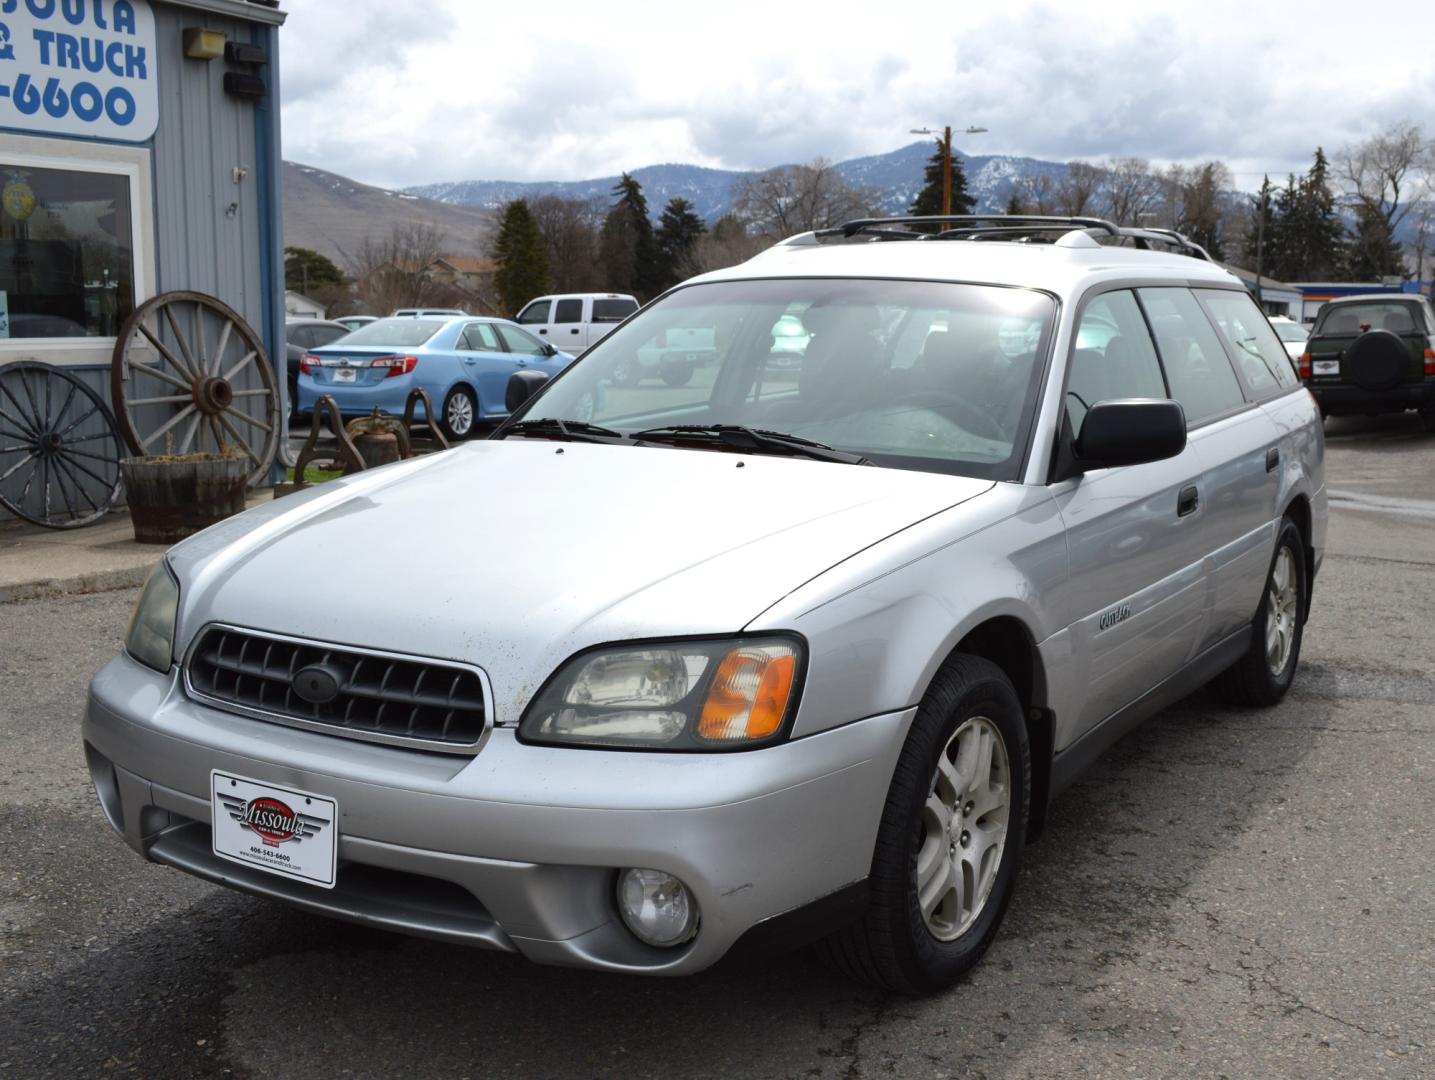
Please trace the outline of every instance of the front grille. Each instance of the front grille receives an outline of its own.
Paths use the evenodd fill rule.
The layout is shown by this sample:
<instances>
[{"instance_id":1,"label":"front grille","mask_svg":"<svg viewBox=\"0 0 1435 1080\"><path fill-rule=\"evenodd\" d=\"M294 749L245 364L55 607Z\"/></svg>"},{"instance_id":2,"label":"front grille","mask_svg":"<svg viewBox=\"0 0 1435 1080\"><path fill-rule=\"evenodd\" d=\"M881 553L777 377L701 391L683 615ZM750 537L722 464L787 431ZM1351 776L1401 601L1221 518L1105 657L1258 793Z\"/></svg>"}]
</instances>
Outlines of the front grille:
<instances>
[{"instance_id":1,"label":"front grille","mask_svg":"<svg viewBox=\"0 0 1435 1080\"><path fill-rule=\"evenodd\" d=\"M349 737L462 752L476 749L485 728L484 684L477 670L443 662L393 655L212 625L202 632L188 659L186 681L193 696L241 711L326 730ZM338 682L338 696L321 704L312 704L295 693L294 674L312 665L323 665Z\"/></svg>"}]
</instances>

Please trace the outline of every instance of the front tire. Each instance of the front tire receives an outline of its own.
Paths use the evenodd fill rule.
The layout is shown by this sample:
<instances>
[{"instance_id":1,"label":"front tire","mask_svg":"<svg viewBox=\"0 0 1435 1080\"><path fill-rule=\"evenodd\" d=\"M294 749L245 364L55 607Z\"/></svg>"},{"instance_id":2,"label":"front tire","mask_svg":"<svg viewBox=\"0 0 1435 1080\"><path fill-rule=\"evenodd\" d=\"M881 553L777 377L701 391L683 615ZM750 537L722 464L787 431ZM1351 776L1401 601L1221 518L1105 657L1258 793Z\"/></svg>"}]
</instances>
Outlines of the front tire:
<instances>
[{"instance_id":1,"label":"front tire","mask_svg":"<svg viewBox=\"0 0 1435 1080\"><path fill-rule=\"evenodd\" d=\"M451 440L459 440L467 438L473 431L478 415L477 401L472 391L464 386L453 387L445 398L441 411L440 425L446 437Z\"/></svg>"},{"instance_id":2,"label":"front tire","mask_svg":"<svg viewBox=\"0 0 1435 1080\"><path fill-rule=\"evenodd\" d=\"M830 964L851 977L906 994L925 994L949 987L981 959L997 932L1014 889L1027 827L1031 782L1030 748L1022 706L1007 676L990 660L959 654L943 665L921 705L900 755L883 812L870 877L870 904L862 919L825 940L819 947Z\"/></svg>"},{"instance_id":3,"label":"front tire","mask_svg":"<svg viewBox=\"0 0 1435 1080\"><path fill-rule=\"evenodd\" d=\"M1282 521L1259 609L1252 623L1252 640L1246 654L1233 666L1216 678L1213 685L1219 696L1231 704L1254 707L1271 706L1280 701L1292 684L1298 663L1309 593L1309 581L1303 536L1294 522L1287 518Z\"/></svg>"}]
</instances>

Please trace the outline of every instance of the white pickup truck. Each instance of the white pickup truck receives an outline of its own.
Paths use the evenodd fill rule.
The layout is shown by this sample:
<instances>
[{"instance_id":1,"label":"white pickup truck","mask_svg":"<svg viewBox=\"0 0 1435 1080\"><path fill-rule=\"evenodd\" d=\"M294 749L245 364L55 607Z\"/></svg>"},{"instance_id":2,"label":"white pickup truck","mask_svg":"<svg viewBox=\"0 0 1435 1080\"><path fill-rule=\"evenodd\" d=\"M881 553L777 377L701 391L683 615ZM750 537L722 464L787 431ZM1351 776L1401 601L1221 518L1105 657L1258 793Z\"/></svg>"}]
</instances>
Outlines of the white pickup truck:
<instances>
[{"instance_id":1,"label":"white pickup truck","mask_svg":"<svg viewBox=\"0 0 1435 1080\"><path fill-rule=\"evenodd\" d=\"M563 351L576 355L597 341L640 307L632 295L611 293L605 294L588 294L544 295L531 301L518 313L516 321Z\"/></svg>"}]
</instances>

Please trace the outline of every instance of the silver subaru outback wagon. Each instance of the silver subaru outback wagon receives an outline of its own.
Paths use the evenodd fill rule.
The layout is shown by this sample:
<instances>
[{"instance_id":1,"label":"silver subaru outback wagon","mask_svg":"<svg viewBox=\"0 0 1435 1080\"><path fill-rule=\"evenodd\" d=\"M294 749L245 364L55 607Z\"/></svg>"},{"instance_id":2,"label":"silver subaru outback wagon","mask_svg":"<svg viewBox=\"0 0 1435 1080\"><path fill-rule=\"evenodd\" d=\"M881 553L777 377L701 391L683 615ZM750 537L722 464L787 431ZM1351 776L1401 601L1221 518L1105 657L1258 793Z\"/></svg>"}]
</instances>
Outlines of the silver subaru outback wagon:
<instances>
[{"instance_id":1,"label":"silver subaru outback wagon","mask_svg":"<svg viewBox=\"0 0 1435 1080\"><path fill-rule=\"evenodd\" d=\"M228 520L174 547L143 590L122 652L94 678L83 724L84 746L103 814L131 847L154 862L318 913L552 963L657 975L695 972L736 951L767 951L815 940L840 970L910 994L945 988L985 953L1013 894L1024 845L1040 833L1050 800L1113 741L1152 713L1210 680L1235 703L1270 706L1291 686L1327 528L1321 423L1277 336L1235 277L1189 254L1130 248L1117 227L1088 219L935 222L871 221L789 239L743 265L688 281L634 315L538 392L520 378L510 388L523 403L493 438L326 484ZM658 341L700 333L716 354L680 386L615 379Z\"/></svg>"}]
</instances>

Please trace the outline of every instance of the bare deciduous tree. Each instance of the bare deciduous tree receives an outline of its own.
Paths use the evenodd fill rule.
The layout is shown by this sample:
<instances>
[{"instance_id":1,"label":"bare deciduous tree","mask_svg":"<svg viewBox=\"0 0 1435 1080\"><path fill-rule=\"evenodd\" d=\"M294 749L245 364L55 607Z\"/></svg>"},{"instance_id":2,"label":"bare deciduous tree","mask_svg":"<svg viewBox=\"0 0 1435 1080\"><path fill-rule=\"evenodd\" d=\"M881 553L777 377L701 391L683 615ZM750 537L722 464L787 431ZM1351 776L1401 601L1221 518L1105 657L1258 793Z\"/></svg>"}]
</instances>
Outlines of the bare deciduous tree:
<instances>
[{"instance_id":1,"label":"bare deciduous tree","mask_svg":"<svg viewBox=\"0 0 1435 1080\"><path fill-rule=\"evenodd\" d=\"M751 236L736 217L730 214L719 219L708 233L702 235L680 259L677 267L679 278L683 279L713 270L729 267L745 261L770 245L771 239Z\"/></svg>"},{"instance_id":2,"label":"bare deciduous tree","mask_svg":"<svg viewBox=\"0 0 1435 1080\"><path fill-rule=\"evenodd\" d=\"M364 240L352 261L352 272L359 297L370 311L383 315L399 307L425 306L454 306L462 297L462 290L433 281L430 276L430 266L446 249L445 237L436 227L420 222L410 222L394 226L388 235L381 238L368 237Z\"/></svg>"},{"instance_id":3,"label":"bare deciduous tree","mask_svg":"<svg viewBox=\"0 0 1435 1080\"><path fill-rule=\"evenodd\" d=\"M1150 162L1143 158L1127 157L1112 161L1104 171L1104 202L1107 212L1116 224L1122 226L1139 226L1143 217L1155 211L1160 193L1160 188L1154 176Z\"/></svg>"},{"instance_id":4,"label":"bare deciduous tree","mask_svg":"<svg viewBox=\"0 0 1435 1080\"><path fill-rule=\"evenodd\" d=\"M1056 185L1051 176L1045 173L1040 173L1026 178L1022 184L1018 195L1024 211L1031 214L1042 216L1051 215L1056 211Z\"/></svg>"},{"instance_id":5,"label":"bare deciduous tree","mask_svg":"<svg viewBox=\"0 0 1435 1080\"><path fill-rule=\"evenodd\" d=\"M739 178L732 188L733 211L746 223L750 232L776 240L807 231L832 227L852 219L871 215L877 200L871 192L850 186L832 164L822 157L806 165L786 166Z\"/></svg>"},{"instance_id":6,"label":"bare deciduous tree","mask_svg":"<svg viewBox=\"0 0 1435 1080\"><path fill-rule=\"evenodd\" d=\"M1097 197L1102 187L1104 172L1098 167L1082 161L1068 162L1066 176L1057 184L1054 201L1055 208L1061 215L1078 216L1090 214L1095 208Z\"/></svg>"},{"instance_id":7,"label":"bare deciduous tree","mask_svg":"<svg viewBox=\"0 0 1435 1080\"><path fill-rule=\"evenodd\" d=\"M1343 149L1335 155L1335 174L1338 181L1369 215L1382 217L1392 234L1410 210L1412 196L1418 200L1423 186L1428 184L1428 173L1435 164L1435 151L1419 124L1404 120L1361 143Z\"/></svg>"},{"instance_id":8,"label":"bare deciduous tree","mask_svg":"<svg viewBox=\"0 0 1435 1080\"><path fill-rule=\"evenodd\" d=\"M543 236L556 292L587 292L600 290L605 285L599 261L599 233L608 208L606 201L597 197L590 199L568 199L553 194L530 200L530 209Z\"/></svg>"}]
</instances>

